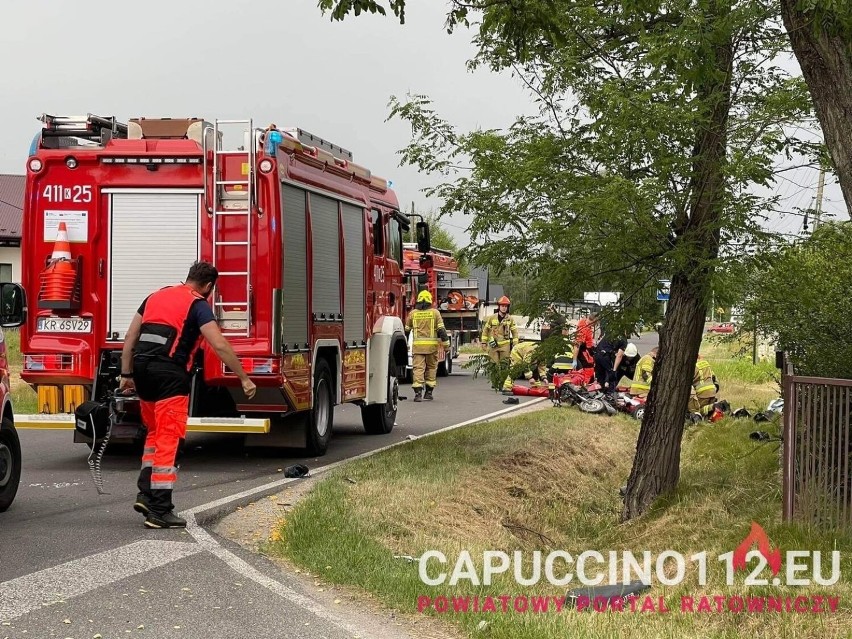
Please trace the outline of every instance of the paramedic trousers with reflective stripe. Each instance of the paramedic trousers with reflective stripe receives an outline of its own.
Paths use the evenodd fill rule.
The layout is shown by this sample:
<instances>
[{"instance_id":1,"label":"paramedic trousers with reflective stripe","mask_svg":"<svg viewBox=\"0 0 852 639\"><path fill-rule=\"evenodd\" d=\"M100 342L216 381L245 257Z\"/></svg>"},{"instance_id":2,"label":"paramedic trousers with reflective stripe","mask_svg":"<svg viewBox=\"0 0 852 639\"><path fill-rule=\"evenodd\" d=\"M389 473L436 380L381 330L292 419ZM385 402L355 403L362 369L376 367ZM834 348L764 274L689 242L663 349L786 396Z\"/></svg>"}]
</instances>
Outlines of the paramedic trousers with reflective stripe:
<instances>
[{"instance_id":1,"label":"paramedic trousers with reflective stripe","mask_svg":"<svg viewBox=\"0 0 852 639\"><path fill-rule=\"evenodd\" d=\"M163 515L173 510L172 493L177 477L177 461L178 451L186 433L188 410L188 396L180 395L152 402L141 401L142 418L147 430L142 461L142 468L137 485L140 493L146 496L152 514Z\"/></svg>"},{"instance_id":2,"label":"paramedic trousers with reflective stripe","mask_svg":"<svg viewBox=\"0 0 852 639\"><path fill-rule=\"evenodd\" d=\"M424 379L427 388L434 388L437 383L436 377L438 364L437 350L428 354L418 353L412 354L413 366L413 378L412 389L420 389L424 384Z\"/></svg>"}]
</instances>

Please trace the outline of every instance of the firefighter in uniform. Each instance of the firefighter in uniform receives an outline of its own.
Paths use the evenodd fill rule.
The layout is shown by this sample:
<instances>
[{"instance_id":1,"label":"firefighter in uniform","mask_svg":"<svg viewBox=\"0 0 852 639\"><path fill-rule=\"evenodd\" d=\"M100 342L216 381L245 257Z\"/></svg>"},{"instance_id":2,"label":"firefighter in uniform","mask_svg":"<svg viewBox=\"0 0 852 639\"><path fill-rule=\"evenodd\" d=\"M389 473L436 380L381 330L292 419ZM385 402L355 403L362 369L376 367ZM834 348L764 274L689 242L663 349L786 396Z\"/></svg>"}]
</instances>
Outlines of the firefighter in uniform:
<instances>
[{"instance_id":1,"label":"firefighter in uniform","mask_svg":"<svg viewBox=\"0 0 852 639\"><path fill-rule=\"evenodd\" d=\"M149 528L184 528L187 522L173 513L172 493L177 476L176 460L181 441L185 438L192 365L203 336L222 361L240 378L243 392L251 400L257 389L245 372L232 348L220 331L207 299L215 286L218 272L210 263L198 262L191 267L184 284L163 288L151 294L142 302L127 331L121 358L121 391L136 391L140 399L142 418L147 430L134 510L146 515L145 526Z\"/></svg>"},{"instance_id":2,"label":"firefighter in uniform","mask_svg":"<svg viewBox=\"0 0 852 639\"><path fill-rule=\"evenodd\" d=\"M412 387L415 393L414 401L419 403L422 399L433 400L433 390L437 383L437 373L439 344L443 343L444 348L449 348L450 344L440 312L432 306L433 301L430 292L424 289L418 295L415 309L407 316L405 328L406 334L413 332L412 351L413 382ZM425 396L421 396L424 380L426 385Z\"/></svg>"},{"instance_id":3,"label":"firefighter in uniform","mask_svg":"<svg viewBox=\"0 0 852 639\"><path fill-rule=\"evenodd\" d=\"M695 369L692 385L692 390L689 405L690 412L701 414L704 418L713 412L716 402L717 390L712 369L708 361L699 355Z\"/></svg>"},{"instance_id":4,"label":"firefighter in uniform","mask_svg":"<svg viewBox=\"0 0 852 639\"><path fill-rule=\"evenodd\" d=\"M636 372L630 387L630 394L634 396L643 397L647 397L650 389L655 361L658 351L658 347L654 347L644 356L639 361L636 366Z\"/></svg>"},{"instance_id":5,"label":"firefighter in uniform","mask_svg":"<svg viewBox=\"0 0 852 639\"><path fill-rule=\"evenodd\" d=\"M498 312L490 316L485 323L481 337L481 343L488 348L488 354L493 362L497 363L509 357L513 344L517 342L519 333L514 319L508 314L511 301L505 294L498 301Z\"/></svg>"},{"instance_id":6,"label":"firefighter in uniform","mask_svg":"<svg viewBox=\"0 0 852 639\"><path fill-rule=\"evenodd\" d=\"M534 353L538 345L536 342L528 341L523 341L513 348L510 355L510 372L504 382L502 390L504 395L513 395L512 391L514 379L512 374L521 364L524 367L523 372L524 377L529 383L531 388L536 388L542 385L546 386L548 382L547 377L547 369L543 362L534 357Z\"/></svg>"}]
</instances>

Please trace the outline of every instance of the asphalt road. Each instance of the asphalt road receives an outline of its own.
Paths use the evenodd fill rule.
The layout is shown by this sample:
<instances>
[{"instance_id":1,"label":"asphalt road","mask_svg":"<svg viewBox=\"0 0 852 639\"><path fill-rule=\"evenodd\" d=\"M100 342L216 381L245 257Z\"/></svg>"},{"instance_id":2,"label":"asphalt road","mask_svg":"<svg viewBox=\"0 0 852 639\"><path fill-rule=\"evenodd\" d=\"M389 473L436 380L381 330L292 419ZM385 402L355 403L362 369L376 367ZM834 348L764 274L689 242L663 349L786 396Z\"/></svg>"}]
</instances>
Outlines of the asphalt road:
<instances>
[{"instance_id":1,"label":"asphalt road","mask_svg":"<svg viewBox=\"0 0 852 639\"><path fill-rule=\"evenodd\" d=\"M334 435L327 455L319 459L298 457L299 451L244 449L236 436L190 434L174 499L178 510L187 514L191 524L187 530L155 531L144 529L142 516L132 511L139 457L128 451L106 455L103 466L105 495L98 495L87 466L88 447L72 443L71 432L21 431L24 464L20 490L13 506L0 519L0 638L93 637L99 634L102 638L131 636L227 638L240 637L322 637L385 636L349 616L338 618L314 601L298 582L286 583L273 565L209 534L204 526L210 523L208 504L283 479L282 469L294 462L317 468L419 435L507 408L483 379L476 379L457 365L452 377L439 380L435 401L413 404L410 386L401 387L410 400L401 402L395 430L387 436L365 436L357 407L338 407L335 412ZM238 502L221 505L219 512L234 508Z\"/></svg>"},{"instance_id":2,"label":"asphalt road","mask_svg":"<svg viewBox=\"0 0 852 639\"><path fill-rule=\"evenodd\" d=\"M143 528L141 516L131 510L139 464L138 456L125 450L106 455L103 466L105 495L98 495L86 465L88 447L72 443L70 432L21 431L25 467L17 500L0 519L0 639L152 636L209 639L244 637L282 638L411 637L406 631L348 608L345 613L317 600L302 580L289 577L270 562L208 532L214 514L223 514L258 496L243 496L262 487L267 495L279 490L284 481L281 469L296 462L317 468L419 435L508 408L485 382L458 368L450 378L440 379L434 403L402 401L395 430L387 436L365 436L357 407L337 407L334 434L328 454L322 458L300 458L297 451L244 449L238 436L190 435L174 501L190 523L188 530L154 531ZM656 333L634 340L642 354L656 343ZM409 386L401 390L412 398Z\"/></svg>"}]
</instances>

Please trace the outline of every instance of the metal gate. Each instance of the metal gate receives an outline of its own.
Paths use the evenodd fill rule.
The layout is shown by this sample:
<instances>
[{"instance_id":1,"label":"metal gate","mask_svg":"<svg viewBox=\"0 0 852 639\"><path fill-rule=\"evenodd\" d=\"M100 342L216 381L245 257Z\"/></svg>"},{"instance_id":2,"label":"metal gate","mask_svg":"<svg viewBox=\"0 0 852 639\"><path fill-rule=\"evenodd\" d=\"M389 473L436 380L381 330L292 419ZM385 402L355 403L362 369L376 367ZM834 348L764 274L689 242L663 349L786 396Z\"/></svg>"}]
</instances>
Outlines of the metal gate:
<instances>
[{"instance_id":1,"label":"metal gate","mask_svg":"<svg viewBox=\"0 0 852 639\"><path fill-rule=\"evenodd\" d=\"M843 528L852 531L852 476L850 466L852 449L852 380L801 376L795 375L791 364L785 361L782 380L784 402L783 413L783 515L785 521L795 521L826 528Z\"/></svg>"}]
</instances>

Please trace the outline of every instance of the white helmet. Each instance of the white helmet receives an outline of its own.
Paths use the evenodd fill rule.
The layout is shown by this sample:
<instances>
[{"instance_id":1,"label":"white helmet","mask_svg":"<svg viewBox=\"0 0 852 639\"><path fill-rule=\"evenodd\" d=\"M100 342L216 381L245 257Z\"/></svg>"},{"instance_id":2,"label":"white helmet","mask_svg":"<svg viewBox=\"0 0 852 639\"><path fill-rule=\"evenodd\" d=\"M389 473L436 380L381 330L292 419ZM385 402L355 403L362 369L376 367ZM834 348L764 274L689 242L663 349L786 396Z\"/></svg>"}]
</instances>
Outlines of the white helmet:
<instances>
[{"instance_id":1,"label":"white helmet","mask_svg":"<svg viewBox=\"0 0 852 639\"><path fill-rule=\"evenodd\" d=\"M638 353L638 349L634 343L629 343L624 350L624 355L630 358L635 357Z\"/></svg>"}]
</instances>

